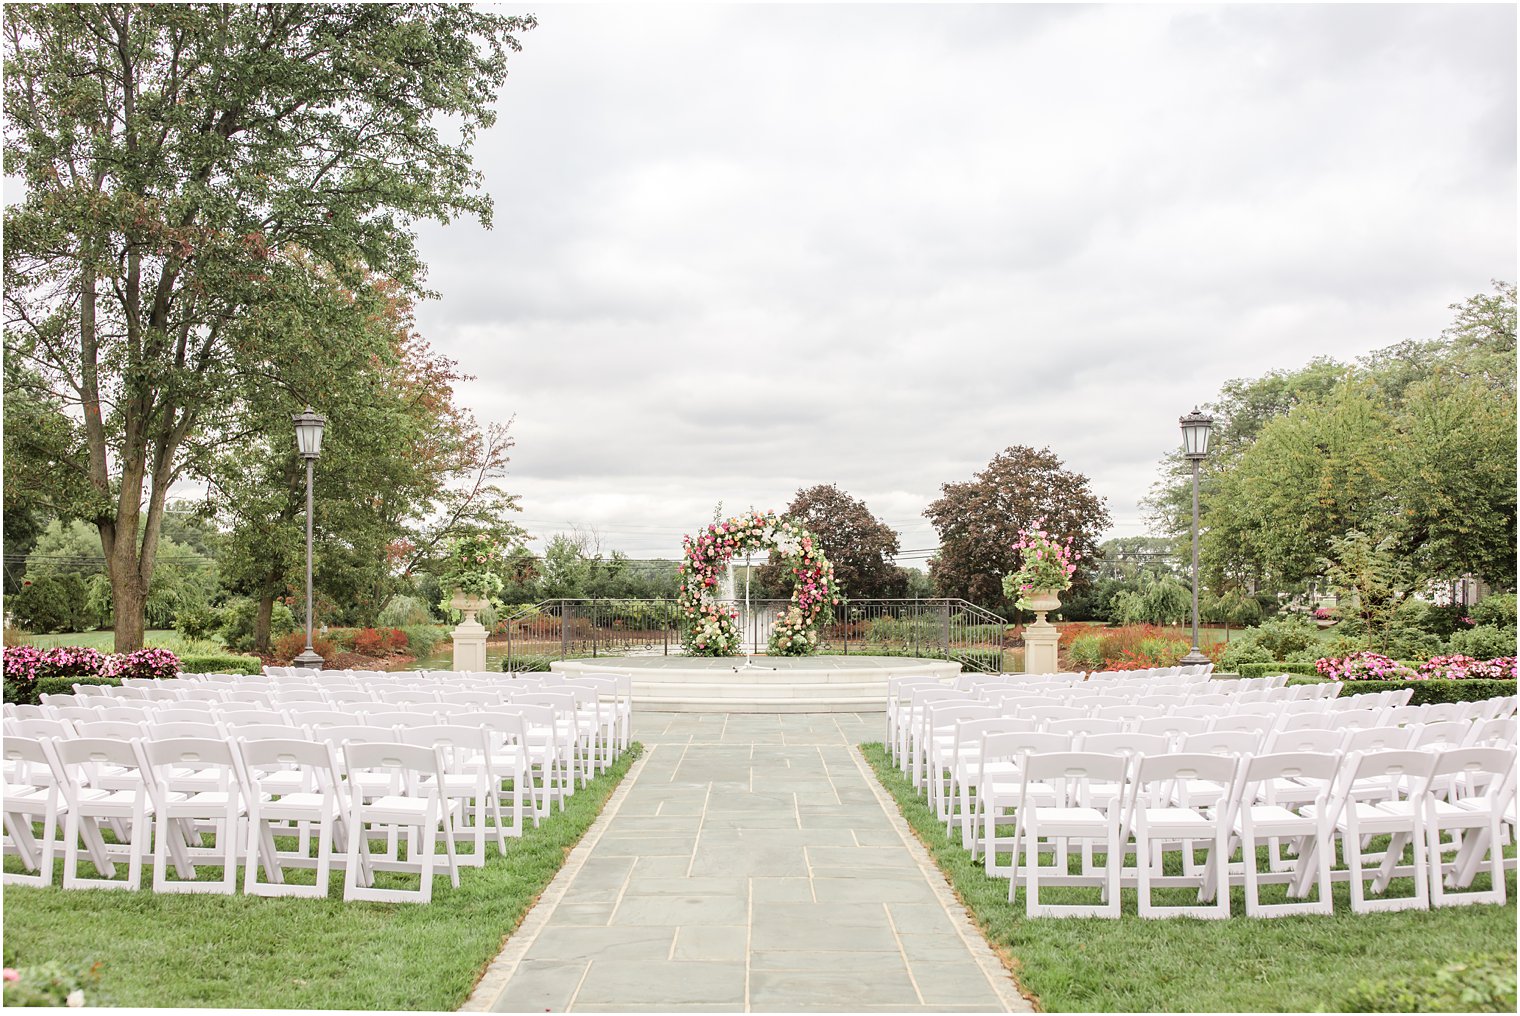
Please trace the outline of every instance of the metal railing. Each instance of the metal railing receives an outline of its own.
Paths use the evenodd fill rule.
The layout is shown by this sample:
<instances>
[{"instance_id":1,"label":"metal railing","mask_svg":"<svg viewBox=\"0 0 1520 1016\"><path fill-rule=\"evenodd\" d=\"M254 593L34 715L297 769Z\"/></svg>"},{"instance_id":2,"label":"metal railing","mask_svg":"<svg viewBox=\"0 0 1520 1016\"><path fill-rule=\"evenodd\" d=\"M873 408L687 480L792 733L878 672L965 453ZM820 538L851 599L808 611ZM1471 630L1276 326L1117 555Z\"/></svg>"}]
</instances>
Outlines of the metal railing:
<instances>
[{"instance_id":1,"label":"metal railing","mask_svg":"<svg viewBox=\"0 0 1520 1016\"><path fill-rule=\"evenodd\" d=\"M1008 620L961 599L930 599L874 599L847 601L835 608L833 620L819 628L819 652L843 655L878 655L944 659L983 673L1003 670L1003 650L1008 643ZM508 667L532 657L559 659L633 655L681 655L679 607L674 599L559 599L543 601L502 618L497 627L506 634ZM791 603L788 599L751 600L747 612L743 600L724 600L739 611L744 650L765 654L774 622Z\"/></svg>"}]
</instances>

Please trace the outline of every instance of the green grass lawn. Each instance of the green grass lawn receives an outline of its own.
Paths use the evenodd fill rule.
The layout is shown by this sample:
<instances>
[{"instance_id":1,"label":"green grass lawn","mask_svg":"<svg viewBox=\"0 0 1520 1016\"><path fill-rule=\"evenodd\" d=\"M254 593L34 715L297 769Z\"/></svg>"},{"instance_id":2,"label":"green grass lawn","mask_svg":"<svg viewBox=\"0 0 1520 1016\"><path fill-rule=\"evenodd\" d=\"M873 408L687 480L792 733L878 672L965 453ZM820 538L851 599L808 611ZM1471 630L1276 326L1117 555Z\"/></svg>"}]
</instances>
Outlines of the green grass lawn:
<instances>
[{"instance_id":1,"label":"green grass lawn","mask_svg":"<svg viewBox=\"0 0 1520 1016\"><path fill-rule=\"evenodd\" d=\"M225 646L220 637L213 635L206 639L187 641L174 630L147 630L144 636L144 646L151 648L165 648L178 654L207 654L225 652ZM44 648L52 648L62 646L77 646L94 648L103 652L114 652L114 632L109 630L73 633L28 634L25 639L27 643Z\"/></svg>"},{"instance_id":2,"label":"green grass lawn","mask_svg":"<svg viewBox=\"0 0 1520 1016\"><path fill-rule=\"evenodd\" d=\"M1334 915L1265 919L1244 918L1243 890L1233 891L1232 918L1219 922L1191 919L1141 920L1135 913L1134 890L1125 890L1122 919L1025 918L1022 891L1015 908L1008 903L1008 880L989 878L960 846L958 829L952 842L925 802L889 760L880 744L861 746L865 756L993 946L1008 959L1022 988L1046 1011L1156 1012L1342 1011L1347 995L1361 982L1421 974L1476 955L1506 954L1512 968L1516 939L1515 875L1508 872L1508 905L1452 907L1437 910L1355 915L1350 912L1346 884L1336 884Z\"/></svg>"},{"instance_id":3,"label":"green grass lawn","mask_svg":"<svg viewBox=\"0 0 1520 1016\"><path fill-rule=\"evenodd\" d=\"M343 902L341 871L332 875L332 895L326 900L154 894L150 891L76 890L6 886L4 897L5 963L9 966L55 961L67 968L87 969L98 963L99 984L87 989L89 997L119 1006L452 1011L462 1004L485 968L586 831L641 749L636 745L608 771L571 797L567 808L509 844L503 857L490 845L485 868L461 868L459 890L438 877L430 905ZM206 867L202 877L217 878L222 870ZM7 856L7 871L18 862Z\"/></svg>"}]
</instances>

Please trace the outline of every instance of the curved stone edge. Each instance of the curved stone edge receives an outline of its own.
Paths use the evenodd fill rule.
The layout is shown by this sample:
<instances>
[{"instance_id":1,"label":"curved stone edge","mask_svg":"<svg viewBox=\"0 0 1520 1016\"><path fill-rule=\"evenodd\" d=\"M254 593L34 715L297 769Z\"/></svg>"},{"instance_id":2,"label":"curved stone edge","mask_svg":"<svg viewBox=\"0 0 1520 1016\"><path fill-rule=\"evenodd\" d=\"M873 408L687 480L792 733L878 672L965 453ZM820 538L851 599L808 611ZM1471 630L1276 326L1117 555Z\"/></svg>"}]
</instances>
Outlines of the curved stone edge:
<instances>
[{"instance_id":1,"label":"curved stone edge","mask_svg":"<svg viewBox=\"0 0 1520 1016\"><path fill-rule=\"evenodd\" d=\"M506 941L500 953L492 960L458 1012L490 1012L525 956L549 921L552 915L634 786L646 762L659 745L646 746L642 755L632 765L586 833L572 849L569 857Z\"/></svg>"},{"instance_id":2,"label":"curved stone edge","mask_svg":"<svg viewBox=\"0 0 1520 1016\"><path fill-rule=\"evenodd\" d=\"M1006 1013L1031 1013L1037 1011L1029 999L1022 994L1014 977L972 921L965 907L956 896L946 877L906 821L896 803L887 793L861 751L859 745L854 745L851 757L930 887L937 900L947 913L953 926L982 972Z\"/></svg>"}]
</instances>

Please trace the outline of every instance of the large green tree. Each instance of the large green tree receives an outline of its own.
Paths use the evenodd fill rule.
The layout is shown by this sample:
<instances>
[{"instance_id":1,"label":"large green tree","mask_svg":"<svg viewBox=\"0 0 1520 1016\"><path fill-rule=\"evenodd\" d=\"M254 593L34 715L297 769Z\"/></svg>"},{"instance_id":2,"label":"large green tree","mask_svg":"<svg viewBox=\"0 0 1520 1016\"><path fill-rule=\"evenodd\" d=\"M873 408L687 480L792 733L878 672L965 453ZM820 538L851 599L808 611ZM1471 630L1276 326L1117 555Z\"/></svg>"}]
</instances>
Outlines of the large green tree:
<instances>
[{"instance_id":1,"label":"large green tree","mask_svg":"<svg viewBox=\"0 0 1520 1016\"><path fill-rule=\"evenodd\" d=\"M1092 492L1087 476L1064 468L1061 459L1047 448L1038 450L1025 446L1009 446L969 481L942 484L942 495L924 511L939 532L940 552L931 563L931 575L938 595L960 597L985 606L1007 609L1010 605L1002 593L1002 577L1020 568L1020 554L1013 548L1020 530L1038 523L1063 541L1069 537L1080 561L1092 563L1100 556L1096 540L1112 522L1103 500Z\"/></svg>"},{"instance_id":2,"label":"large green tree","mask_svg":"<svg viewBox=\"0 0 1520 1016\"><path fill-rule=\"evenodd\" d=\"M901 550L898 534L888 525L873 515L865 503L832 484L821 484L798 491L784 512L818 537L825 555L833 566L836 580L845 596L855 599L902 596L907 587L907 575L891 559ZM760 582L778 596L791 596L792 584L789 570L784 571L781 556L773 552L759 571Z\"/></svg>"},{"instance_id":3,"label":"large green tree","mask_svg":"<svg viewBox=\"0 0 1520 1016\"><path fill-rule=\"evenodd\" d=\"M1453 305L1454 321L1437 339L1399 342L1347 366L1317 359L1301 370L1228 383L1215 404L1216 436L1201 481L1204 577L1214 589L1292 590L1320 574L1334 542L1355 529L1411 562L1415 579L1446 579L1472 571L1503 588L1515 584L1516 428L1515 375L1516 294L1514 285L1495 281L1492 291ZM1176 453L1167 457L1149 502L1154 520L1163 531L1184 539L1190 522L1189 480Z\"/></svg>"},{"instance_id":4,"label":"large green tree","mask_svg":"<svg viewBox=\"0 0 1520 1016\"><path fill-rule=\"evenodd\" d=\"M535 21L450 4L14 4L4 8L5 171L24 183L24 198L5 209L6 350L36 375L68 428L61 467L85 479L82 491L59 484L46 491L59 513L86 519L99 529L110 575L118 650L138 647L170 488L199 464L189 446L223 444L248 432L240 398L262 379L320 407L322 393L285 368L292 342L279 327L282 306L308 296L315 278L327 295L359 292L371 275L388 278L405 294L420 293L424 274L409 223L471 214L489 223L491 207L469 158L472 141L494 119L493 102L506 74L507 54ZM352 332L301 334L322 355Z\"/></svg>"},{"instance_id":5,"label":"large green tree","mask_svg":"<svg viewBox=\"0 0 1520 1016\"><path fill-rule=\"evenodd\" d=\"M518 533L507 517L517 503L494 483L504 471L512 442L505 426L479 427L471 415L453 404L453 386L463 377L452 362L435 354L413 330L408 306L389 298L389 287L377 285L351 304L368 308L358 315L351 308L324 325L353 332L341 348L346 358L304 359L301 370L327 393L322 406L327 418L322 454L314 474L315 585L324 594L319 621L370 626L419 565L441 555L443 539L462 528L485 529L508 541ZM225 564L230 585L258 601L253 633L255 648L268 650L275 599L287 596L304 599L305 468L295 453L291 415L302 408L293 394L275 389L251 405L249 438L235 447L206 451L210 481L207 504L229 529ZM306 321L305 328L322 327L322 321Z\"/></svg>"}]
</instances>

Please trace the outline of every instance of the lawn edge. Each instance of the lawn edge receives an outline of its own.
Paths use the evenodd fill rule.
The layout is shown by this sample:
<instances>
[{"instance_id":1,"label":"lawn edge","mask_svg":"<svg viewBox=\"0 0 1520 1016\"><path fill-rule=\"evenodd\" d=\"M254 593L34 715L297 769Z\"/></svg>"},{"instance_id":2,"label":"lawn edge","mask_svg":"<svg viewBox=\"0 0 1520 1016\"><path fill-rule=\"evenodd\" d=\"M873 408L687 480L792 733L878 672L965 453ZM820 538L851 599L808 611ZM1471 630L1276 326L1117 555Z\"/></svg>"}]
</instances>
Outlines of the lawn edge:
<instances>
[{"instance_id":1,"label":"lawn edge","mask_svg":"<svg viewBox=\"0 0 1520 1016\"><path fill-rule=\"evenodd\" d=\"M950 915L958 933L972 953L1007 1012L1043 1012L1039 999L1025 988L1018 976L1018 961L1004 949L993 943L987 934L988 927L972 907L967 904L952 876L936 859L933 848L904 813L901 803L881 779L880 772L865 751L866 746L882 748L878 742L854 745L854 757L880 805L928 881L937 899ZM929 876L937 872L938 880Z\"/></svg>"},{"instance_id":2,"label":"lawn edge","mask_svg":"<svg viewBox=\"0 0 1520 1016\"><path fill-rule=\"evenodd\" d=\"M658 746L639 747L639 753L602 806L596 817L574 846L547 886L538 894L514 927L504 936L501 950L487 963L465 1001L456 1012L489 1012L560 903L634 786L645 764Z\"/></svg>"}]
</instances>

